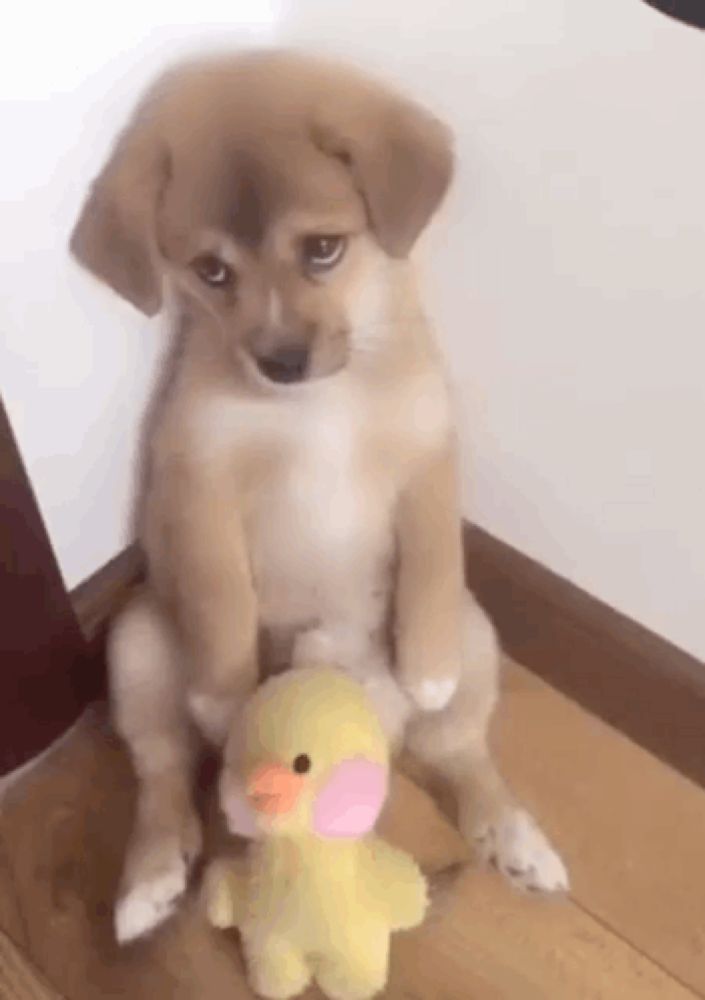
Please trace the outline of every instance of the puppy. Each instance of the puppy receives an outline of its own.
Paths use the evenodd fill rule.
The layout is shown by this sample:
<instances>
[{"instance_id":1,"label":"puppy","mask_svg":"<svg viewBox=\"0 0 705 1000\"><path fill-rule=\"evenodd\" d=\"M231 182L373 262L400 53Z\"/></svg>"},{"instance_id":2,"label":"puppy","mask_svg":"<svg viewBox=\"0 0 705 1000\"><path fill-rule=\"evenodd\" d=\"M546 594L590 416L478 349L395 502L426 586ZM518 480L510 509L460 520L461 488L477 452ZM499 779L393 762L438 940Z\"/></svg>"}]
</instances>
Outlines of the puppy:
<instances>
[{"instance_id":1,"label":"puppy","mask_svg":"<svg viewBox=\"0 0 705 1000\"><path fill-rule=\"evenodd\" d=\"M513 803L487 752L487 727L497 696L498 651L491 625L464 587L454 432L442 364L418 295L408 254L445 195L454 168L449 131L428 113L351 69L285 52L267 52L193 63L167 73L147 94L95 182L71 238L77 260L149 316L169 303L176 327L172 359L147 435L139 531L148 562L148 584L113 626L109 653L115 723L131 752L139 782L138 808L116 913L117 938L127 942L156 926L174 910L200 846L200 829L190 794L195 731L222 747L237 705L264 671L319 659L336 662L361 680L375 699L391 738L450 783L456 793L461 829L517 883L551 891L566 886L564 866L530 818Z\"/></svg>"}]
</instances>

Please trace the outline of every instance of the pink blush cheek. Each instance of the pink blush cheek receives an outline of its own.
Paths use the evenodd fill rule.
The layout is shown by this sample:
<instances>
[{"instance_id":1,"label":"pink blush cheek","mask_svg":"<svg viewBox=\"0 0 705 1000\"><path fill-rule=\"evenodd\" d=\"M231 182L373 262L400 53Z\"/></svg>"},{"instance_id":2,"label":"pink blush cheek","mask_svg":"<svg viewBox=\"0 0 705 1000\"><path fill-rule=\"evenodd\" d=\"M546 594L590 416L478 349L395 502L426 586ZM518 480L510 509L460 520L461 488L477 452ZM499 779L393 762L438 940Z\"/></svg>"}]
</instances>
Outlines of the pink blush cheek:
<instances>
[{"instance_id":1,"label":"pink blush cheek","mask_svg":"<svg viewBox=\"0 0 705 1000\"><path fill-rule=\"evenodd\" d=\"M373 828L379 816L387 794L387 771L383 766L361 758L342 762L334 769L330 778L317 797L313 806L313 828L318 835L326 837L354 838L363 836Z\"/></svg>"}]
</instances>

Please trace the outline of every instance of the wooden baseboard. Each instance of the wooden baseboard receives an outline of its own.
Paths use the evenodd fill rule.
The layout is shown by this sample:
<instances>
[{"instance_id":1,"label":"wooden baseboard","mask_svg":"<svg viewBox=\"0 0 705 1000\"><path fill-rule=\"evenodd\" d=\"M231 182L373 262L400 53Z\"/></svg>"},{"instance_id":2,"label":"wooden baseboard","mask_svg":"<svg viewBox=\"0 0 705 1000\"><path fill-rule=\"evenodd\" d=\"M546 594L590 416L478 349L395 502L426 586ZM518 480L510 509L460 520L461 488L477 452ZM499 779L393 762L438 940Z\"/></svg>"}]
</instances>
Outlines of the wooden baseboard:
<instances>
[{"instance_id":1,"label":"wooden baseboard","mask_svg":"<svg viewBox=\"0 0 705 1000\"><path fill-rule=\"evenodd\" d=\"M75 613L82 631L89 643L96 643L104 633L106 625L124 603L132 590L142 577L144 568L142 554L137 544L132 544L121 552L70 592Z\"/></svg>"},{"instance_id":2,"label":"wooden baseboard","mask_svg":"<svg viewBox=\"0 0 705 1000\"><path fill-rule=\"evenodd\" d=\"M142 555L138 545L134 544L124 550L71 591L70 595L75 615L86 642L91 661L94 665L93 684L90 693L91 700L105 697L107 693L106 656L107 625L124 604L130 594L144 577L144 565Z\"/></svg>"},{"instance_id":3,"label":"wooden baseboard","mask_svg":"<svg viewBox=\"0 0 705 1000\"><path fill-rule=\"evenodd\" d=\"M464 537L467 581L497 626L504 647L509 654L577 702L698 783L705 785L705 665L478 527L465 524ZM103 640L106 624L141 577L144 565L139 550L133 545L72 592L73 605L84 633L96 650Z\"/></svg>"},{"instance_id":4,"label":"wooden baseboard","mask_svg":"<svg viewBox=\"0 0 705 1000\"><path fill-rule=\"evenodd\" d=\"M475 526L464 525L467 582L495 622L506 652L565 694L701 785L705 785L705 665L523 554Z\"/></svg>"}]
</instances>

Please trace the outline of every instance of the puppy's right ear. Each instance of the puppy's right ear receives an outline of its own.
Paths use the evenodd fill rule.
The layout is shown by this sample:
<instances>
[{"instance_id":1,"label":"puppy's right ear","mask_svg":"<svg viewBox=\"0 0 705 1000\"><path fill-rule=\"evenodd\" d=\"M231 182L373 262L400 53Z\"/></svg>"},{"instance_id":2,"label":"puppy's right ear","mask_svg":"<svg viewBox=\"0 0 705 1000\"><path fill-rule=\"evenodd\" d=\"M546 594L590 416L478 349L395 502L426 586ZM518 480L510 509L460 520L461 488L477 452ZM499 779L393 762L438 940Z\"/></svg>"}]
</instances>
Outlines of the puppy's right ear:
<instances>
[{"instance_id":1,"label":"puppy's right ear","mask_svg":"<svg viewBox=\"0 0 705 1000\"><path fill-rule=\"evenodd\" d=\"M398 96L384 87L359 82L323 98L312 132L314 141L323 151L338 158L349 168L356 186L365 202L372 227L382 248L393 257L405 257L438 208L451 182L454 164L452 136L449 129L422 107Z\"/></svg>"},{"instance_id":2,"label":"puppy's right ear","mask_svg":"<svg viewBox=\"0 0 705 1000\"><path fill-rule=\"evenodd\" d=\"M158 203L168 176L169 161L167 148L149 122L135 120L118 140L108 162L93 184L70 239L70 248L77 261L148 316L152 316L160 310L162 302L161 280L156 242L156 215Z\"/></svg>"}]
</instances>

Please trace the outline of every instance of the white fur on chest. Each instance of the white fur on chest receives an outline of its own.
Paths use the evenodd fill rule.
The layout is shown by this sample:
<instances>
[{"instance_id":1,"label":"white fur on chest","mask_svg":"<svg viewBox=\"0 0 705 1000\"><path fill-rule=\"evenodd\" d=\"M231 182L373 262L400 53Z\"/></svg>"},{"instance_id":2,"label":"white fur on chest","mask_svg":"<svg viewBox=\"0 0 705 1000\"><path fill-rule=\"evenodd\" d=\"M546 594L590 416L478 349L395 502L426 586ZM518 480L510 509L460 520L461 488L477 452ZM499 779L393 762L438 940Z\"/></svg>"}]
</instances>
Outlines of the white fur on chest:
<instances>
[{"instance_id":1,"label":"white fur on chest","mask_svg":"<svg viewBox=\"0 0 705 1000\"><path fill-rule=\"evenodd\" d=\"M239 444L262 449L267 461L245 524L262 620L271 625L301 625L322 617L336 617L347 602L375 588L391 542L389 477L374 477L364 474L370 429L367 413L358 389L344 378L303 387L303 391L255 401L222 400L211 404L208 422L220 448L237 449Z\"/></svg>"},{"instance_id":2,"label":"white fur on chest","mask_svg":"<svg viewBox=\"0 0 705 1000\"><path fill-rule=\"evenodd\" d=\"M242 447L262 449L264 472L257 482L246 528L262 621L272 625L301 625L315 620L351 618L373 628L384 603L385 578L393 543L392 514L408 456L434 444L447 427L447 403L442 380L434 377L396 389L396 406L370 397L358 383L345 375L268 398L249 400L221 397L209 401L203 415L200 434L206 453L232 454Z\"/></svg>"},{"instance_id":3,"label":"white fur on chest","mask_svg":"<svg viewBox=\"0 0 705 1000\"><path fill-rule=\"evenodd\" d=\"M365 429L364 419L359 405L346 393L336 398L315 398L292 414L292 425L289 431L290 457L268 485L273 503L285 505L299 531L315 543L315 548L331 546L336 548L350 544L350 534L355 532L360 518L363 501L359 469ZM265 498L269 490L265 487Z\"/></svg>"},{"instance_id":4,"label":"white fur on chest","mask_svg":"<svg viewBox=\"0 0 705 1000\"><path fill-rule=\"evenodd\" d=\"M383 494L382 482L364 474L367 427L364 411L353 391L343 387L336 394L315 394L292 414L285 457L263 484L252 526L252 557L263 621L275 625L299 625L315 620L341 618L362 608L380 578L391 536L388 526L389 500Z\"/></svg>"},{"instance_id":5,"label":"white fur on chest","mask_svg":"<svg viewBox=\"0 0 705 1000\"><path fill-rule=\"evenodd\" d=\"M309 559L323 559L327 550L338 555L354 543L356 532L360 531L364 499L359 466L364 434L364 422L350 398L343 397L320 400L315 398L290 415L291 425L286 429L287 447L283 460L263 485L260 507L260 520L269 521L269 527L286 526L289 546L298 548L303 541L309 551Z\"/></svg>"}]
</instances>

